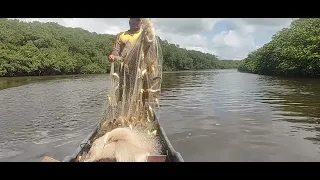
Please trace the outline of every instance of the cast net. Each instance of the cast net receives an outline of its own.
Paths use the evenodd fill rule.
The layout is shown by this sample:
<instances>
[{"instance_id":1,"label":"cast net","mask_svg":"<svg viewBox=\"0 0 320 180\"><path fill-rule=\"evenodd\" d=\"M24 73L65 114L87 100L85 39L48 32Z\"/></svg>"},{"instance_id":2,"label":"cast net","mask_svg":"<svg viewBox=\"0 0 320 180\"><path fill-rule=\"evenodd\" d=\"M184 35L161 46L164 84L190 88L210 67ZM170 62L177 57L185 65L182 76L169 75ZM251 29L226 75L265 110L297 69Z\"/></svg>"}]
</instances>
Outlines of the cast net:
<instances>
[{"instance_id":1,"label":"cast net","mask_svg":"<svg viewBox=\"0 0 320 180\"><path fill-rule=\"evenodd\" d=\"M124 49L120 56L115 62L111 64L111 73L110 71L111 86L107 96L107 103L103 120L100 124L100 129L97 138L118 127L123 127L138 128L150 134L156 134L158 131L157 121L158 112L160 107L159 102L161 89L162 71L162 62L163 58L159 40L155 33L155 29L150 18L142 18L142 33L132 48Z\"/></svg>"}]
</instances>

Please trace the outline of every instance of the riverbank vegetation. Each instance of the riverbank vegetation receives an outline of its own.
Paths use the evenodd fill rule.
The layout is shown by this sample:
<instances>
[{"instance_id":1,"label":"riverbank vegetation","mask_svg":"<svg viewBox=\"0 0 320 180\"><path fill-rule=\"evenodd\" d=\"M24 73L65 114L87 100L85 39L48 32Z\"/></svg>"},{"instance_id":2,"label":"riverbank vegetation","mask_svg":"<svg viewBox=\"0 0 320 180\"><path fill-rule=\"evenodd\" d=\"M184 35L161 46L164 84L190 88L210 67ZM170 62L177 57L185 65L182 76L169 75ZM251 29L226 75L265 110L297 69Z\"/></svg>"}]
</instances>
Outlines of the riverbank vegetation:
<instances>
[{"instance_id":1,"label":"riverbank vegetation","mask_svg":"<svg viewBox=\"0 0 320 180\"><path fill-rule=\"evenodd\" d=\"M0 19L0 76L19 76L34 75L39 76L43 75L80 74L96 74L109 72L110 64L106 56L111 53L115 39L115 35L101 34L94 33L78 28L70 28L59 25L56 23L25 22L16 20ZM197 51L183 49L177 45L169 43L165 40L161 40L161 44L164 58L164 70L176 70L205 69L215 69L236 68L237 64L232 61L221 61L214 55Z\"/></svg>"},{"instance_id":2,"label":"riverbank vegetation","mask_svg":"<svg viewBox=\"0 0 320 180\"><path fill-rule=\"evenodd\" d=\"M238 67L239 71L266 75L285 76L298 77L296 76L313 77L320 77L320 18L299 18L301 19L294 20L288 28L285 28L278 32L273 36L271 41L255 51L249 54Z\"/></svg>"},{"instance_id":3,"label":"riverbank vegetation","mask_svg":"<svg viewBox=\"0 0 320 180\"><path fill-rule=\"evenodd\" d=\"M240 60L219 60L220 69L237 69L239 66L241 62Z\"/></svg>"}]
</instances>

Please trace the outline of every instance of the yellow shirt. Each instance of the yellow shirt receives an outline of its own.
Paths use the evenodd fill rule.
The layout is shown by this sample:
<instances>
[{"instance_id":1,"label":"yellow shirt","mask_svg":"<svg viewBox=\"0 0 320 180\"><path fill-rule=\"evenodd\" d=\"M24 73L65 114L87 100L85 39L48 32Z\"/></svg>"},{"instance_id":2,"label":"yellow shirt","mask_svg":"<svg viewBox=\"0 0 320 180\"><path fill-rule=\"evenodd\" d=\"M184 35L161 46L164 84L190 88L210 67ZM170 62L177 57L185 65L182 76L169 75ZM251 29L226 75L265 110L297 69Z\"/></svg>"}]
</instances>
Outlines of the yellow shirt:
<instances>
[{"instance_id":1,"label":"yellow shirt","mask_svg":"<svg viewBox=\"0 0 320 180\"><path fill-rule=\"evenodd\" d=\"M137 40L140 36L142 32L141 30L138 31L134 33L131 33L128 31L123 32L119 34L118 34L115 45L113 50L112 55L119 56L121 56L123 52L124 49L131 49L129 48L133 47Z\"/></svg>"}]
</instances>

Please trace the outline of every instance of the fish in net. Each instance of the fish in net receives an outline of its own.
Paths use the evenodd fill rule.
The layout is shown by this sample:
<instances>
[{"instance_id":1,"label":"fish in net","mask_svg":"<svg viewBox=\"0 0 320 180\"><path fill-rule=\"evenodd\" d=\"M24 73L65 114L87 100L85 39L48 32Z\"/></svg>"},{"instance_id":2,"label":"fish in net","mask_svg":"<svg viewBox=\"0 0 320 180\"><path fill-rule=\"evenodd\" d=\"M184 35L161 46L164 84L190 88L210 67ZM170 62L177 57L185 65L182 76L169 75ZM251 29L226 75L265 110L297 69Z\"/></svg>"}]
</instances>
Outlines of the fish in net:
<instances>
[{"instance_id":1,"label":"fish in net","mask_svg":"<svg viewBox=\"0 0 320 180\"><path fill-rule=\"evenodd\" d=\"M93 141L103 136L107 133L117 128L122 128L127 127L136 131L134 132L144 133L153 139L149 139L149 143L159 154L161 147L159 140L157 140L157 134L159 131L159 125L157 121L158 113L160 106L159 102L161 90L162 70L162 65L163 59L161 47L158 38L155 33L155 29L150 18L141 18L142 28L142 32L133 46L122 51L121 55L117 58L115 62L111 63L110 80L111 78L110 89L107 95L106 107L104 112L103 119L100 123L98 133Z\"/></svg>"}]
</instances>

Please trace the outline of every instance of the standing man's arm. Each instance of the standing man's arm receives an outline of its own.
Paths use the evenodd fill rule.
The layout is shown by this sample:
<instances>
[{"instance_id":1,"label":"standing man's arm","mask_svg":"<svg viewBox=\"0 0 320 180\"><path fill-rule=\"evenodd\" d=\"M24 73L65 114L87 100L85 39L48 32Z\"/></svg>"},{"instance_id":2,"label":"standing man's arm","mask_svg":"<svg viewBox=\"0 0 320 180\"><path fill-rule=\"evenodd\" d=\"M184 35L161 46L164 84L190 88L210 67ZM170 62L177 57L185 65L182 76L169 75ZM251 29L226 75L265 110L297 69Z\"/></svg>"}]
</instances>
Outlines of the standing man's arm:
<instances>
[{"instance_id":1,"label":"standing man's arm","mask_svg":"<svg viewBox=\"0 0 320 180\"><path fill-rule=\"evenodd\" d=\"M112 62L118 57L120 56L121 41L120 38L121 33L119 33L116 38L115 44L114 45L113 50L111 54L110 56L109 54L109 61Z\"/></svg>"}]
</instances>

